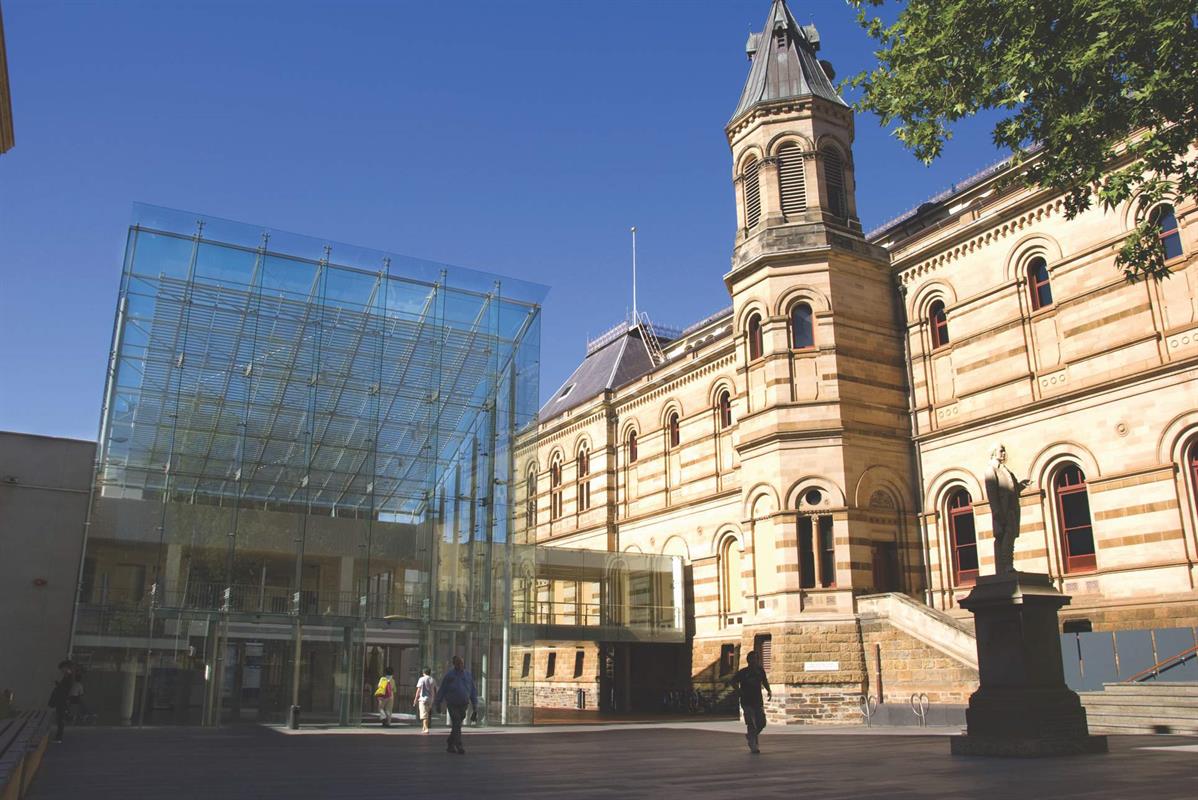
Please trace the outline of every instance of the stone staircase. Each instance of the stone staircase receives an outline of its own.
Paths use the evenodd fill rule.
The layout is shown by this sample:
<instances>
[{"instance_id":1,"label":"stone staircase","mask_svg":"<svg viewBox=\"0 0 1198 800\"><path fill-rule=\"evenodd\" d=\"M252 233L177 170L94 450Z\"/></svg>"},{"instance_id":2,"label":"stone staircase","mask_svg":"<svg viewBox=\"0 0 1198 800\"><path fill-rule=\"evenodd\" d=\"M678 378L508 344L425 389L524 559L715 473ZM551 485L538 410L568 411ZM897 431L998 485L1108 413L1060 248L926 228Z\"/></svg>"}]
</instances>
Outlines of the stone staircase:
<instances>
[{"instance_id":1,"label":"stone staircase","mask_svg":"<svg viewBox=\"0 0 1198 800\"><path fill-rule=\"evenodd\" d=\"M873 619L882 619L898 630L946 654L965 666L977 669L976 639L972 628L960 620L899 593L886 593L857 597L857 610L863 622Z\"/></svg>"},{"instance_id":2,"label":"stone staircase","mask_svg":"<svg viewBox=\"0 0 1198 800\"><path fill-rule=\"evenodd\" d=\"M1078 693L1086 710L1090 732L1104 734L1139 734L1166 733L1198 735L1198 682L1168 682L1156 683L1105 683L1103 691Z\"/></svg>"},{"instance_id":3,"label":"stone staircase","mask_svg":"<svg viewBox=\"0 0 1198 800\"><path fill-rule=\"evenodd\" d=\"M964 705L978 684L976 640L970 627L963 622L901 594L887 593L858 597L857 604L871 694L878 695L878 656L881 656L881 693L887 706L904 709L896 712L902 716L913 715L907 706L912 694L927 694L934 715L944 710L954 722L963 712Z\"/></svg>"}]
</instances>

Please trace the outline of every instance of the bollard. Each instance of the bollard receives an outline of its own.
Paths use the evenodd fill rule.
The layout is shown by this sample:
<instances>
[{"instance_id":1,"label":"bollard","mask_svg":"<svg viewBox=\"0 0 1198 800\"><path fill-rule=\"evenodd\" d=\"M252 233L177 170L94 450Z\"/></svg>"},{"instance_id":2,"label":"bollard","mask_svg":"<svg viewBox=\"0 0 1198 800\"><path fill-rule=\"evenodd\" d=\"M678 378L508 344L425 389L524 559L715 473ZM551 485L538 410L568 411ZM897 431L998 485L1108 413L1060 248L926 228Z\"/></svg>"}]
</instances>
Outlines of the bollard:
<instances>
[{"instance_id":1,"label":"bollard","mask_svg":"<svg viewBox=\"0 0 1198 800\"><path fill-rule=\"evenodd\" d=\"M298 730L300 726L300 715L301 707L298 705L290 705L288 725L289 729L294 730Z\"/></svg>"}]
</instances>

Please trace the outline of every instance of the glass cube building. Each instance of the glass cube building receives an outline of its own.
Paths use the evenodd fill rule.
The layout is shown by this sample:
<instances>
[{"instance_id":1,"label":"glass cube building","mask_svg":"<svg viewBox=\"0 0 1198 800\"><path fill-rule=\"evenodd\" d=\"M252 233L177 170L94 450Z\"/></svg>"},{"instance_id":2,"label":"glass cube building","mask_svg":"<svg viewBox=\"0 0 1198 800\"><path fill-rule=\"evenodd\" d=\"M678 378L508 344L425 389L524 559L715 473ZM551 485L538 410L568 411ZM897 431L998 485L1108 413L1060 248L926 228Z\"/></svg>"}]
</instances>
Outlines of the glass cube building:
<instances>
[{"instance_id":1,"label":"glass cube building","mask_svg":"<svg viewBox=\"0 0 1198 800\"><path fill-rule=\"evenodd\" d=\"M534 692L528 679L513 687L510 664L532 651L550 620L523 602L534 584L553 578L608 582L603 553L561 553L549 560L511 538L513 447L537 413L541 287L473 271L156 207L138 206L129 229L108 371L72 642L72 655L86 673L87 703L105 722L217 725L236 721L285 722L295 705L302 721L357 725L373 715L372 692L385 666L393 667L403 702L424 666L439 674L453 654L463 655L479 686L481 714L488 724L531 722ZM620 637L626 608L573 613L564 635ZM675 566L661 558L624 556L619 569L669 578ZM542 578L546 562L555 563L555 577Z\"/></svg>"}]
</instances>

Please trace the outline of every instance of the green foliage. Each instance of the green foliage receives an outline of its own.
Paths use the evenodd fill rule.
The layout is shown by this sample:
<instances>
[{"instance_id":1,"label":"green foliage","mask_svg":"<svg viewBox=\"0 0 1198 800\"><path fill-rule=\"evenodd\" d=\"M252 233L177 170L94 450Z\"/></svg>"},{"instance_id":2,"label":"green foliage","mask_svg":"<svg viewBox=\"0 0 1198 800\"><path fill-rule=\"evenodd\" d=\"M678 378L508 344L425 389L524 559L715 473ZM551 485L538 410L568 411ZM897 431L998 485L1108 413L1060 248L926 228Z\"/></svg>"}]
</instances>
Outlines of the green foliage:
<instances>
[{"instance_id":1,"label":"green foliage","mask_svg":"<svg viewBox=\"0 0 1198 800\"><path fill-rule=\"evenodd\" d=\"M1198 161L1186 158L1192 144L1198 141L1198 3L1193 0L899 0L897 18L888 24L873 14L886 0L847 0L857 9L859 22L880 45L877 67L845 82L864 91L858 108L875 112L905 146L927 164L939 156L955 121L988 109L1007 112L992 130L995 145L1012 150L1018 181L1063 192L1069 219L1098 202L1111 209L1135 197L1142 210L1168 197L1198 196ZM1130 280L1168 275L1157 233L1144 223L1133 232L1116 260Z\"/></svg>"}]
</instances>

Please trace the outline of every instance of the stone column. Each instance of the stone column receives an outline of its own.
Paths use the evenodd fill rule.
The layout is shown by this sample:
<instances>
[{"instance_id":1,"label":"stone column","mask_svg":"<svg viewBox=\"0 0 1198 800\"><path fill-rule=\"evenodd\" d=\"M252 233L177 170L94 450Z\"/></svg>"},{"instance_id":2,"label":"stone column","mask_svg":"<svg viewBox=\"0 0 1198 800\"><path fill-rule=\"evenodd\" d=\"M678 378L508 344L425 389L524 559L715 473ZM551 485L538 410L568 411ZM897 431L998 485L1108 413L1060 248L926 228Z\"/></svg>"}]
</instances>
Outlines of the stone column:
<instances>
[{"instance_id":1,"label":"stone column","mask_svg":"<svg viewBox=\"0 0 1198 800\"><path fill-rule=\"evenodd\" d=\"M780 179L779 172L780 160L775 156L763 158L759 166L759 182L762 218L766 226L783 225L786 221L782 213L780 191Z\"/></svg>"}]
</instances>

